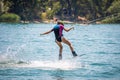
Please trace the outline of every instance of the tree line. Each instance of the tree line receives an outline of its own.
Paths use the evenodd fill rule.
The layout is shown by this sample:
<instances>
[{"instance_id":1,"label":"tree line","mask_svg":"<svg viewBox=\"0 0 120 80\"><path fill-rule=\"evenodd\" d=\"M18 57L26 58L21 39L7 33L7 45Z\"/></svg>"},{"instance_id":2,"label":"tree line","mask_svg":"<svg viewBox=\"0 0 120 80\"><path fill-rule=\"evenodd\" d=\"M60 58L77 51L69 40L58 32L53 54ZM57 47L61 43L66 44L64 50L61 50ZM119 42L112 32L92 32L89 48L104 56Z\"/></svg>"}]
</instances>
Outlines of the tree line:
<instances>
[{"instance_id":1,"label":"tree line","mask_svg":"<svg viewBox=\"0 0 120 80\"><path fill-rule=\"evenodd\" d=\"M41 21L45 19L51 19L55 16L57 16L62 20L68 20L77 21L79 16L82 17L83 17L90 21L93 20L104 17L103 23L104 22L119 23L120 21L120 0L1 0L0 3L0 15L2 15L8 13L13 13L19 16L21 20L32 21L36 20ZM106 16L110 16L111 14L112 18Z\"/></svg>"}]
</instances>

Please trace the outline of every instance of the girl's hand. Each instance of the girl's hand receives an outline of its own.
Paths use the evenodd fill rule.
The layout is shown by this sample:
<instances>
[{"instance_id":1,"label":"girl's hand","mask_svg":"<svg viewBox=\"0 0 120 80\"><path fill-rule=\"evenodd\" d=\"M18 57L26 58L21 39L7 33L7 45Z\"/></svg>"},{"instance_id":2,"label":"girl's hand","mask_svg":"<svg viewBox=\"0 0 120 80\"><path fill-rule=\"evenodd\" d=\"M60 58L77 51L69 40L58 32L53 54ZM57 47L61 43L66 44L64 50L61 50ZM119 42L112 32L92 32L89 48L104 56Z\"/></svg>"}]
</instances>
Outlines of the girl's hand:
<instances>
[{"instance_id":1,"label":"girl's hand","mask_svg":"<svg viewBox=\"0 0 120 80\"><path fill-rule=\"evenodd\" d=\"M43 34L40 34L41 37Z\"/></svg>"}]
</instances>

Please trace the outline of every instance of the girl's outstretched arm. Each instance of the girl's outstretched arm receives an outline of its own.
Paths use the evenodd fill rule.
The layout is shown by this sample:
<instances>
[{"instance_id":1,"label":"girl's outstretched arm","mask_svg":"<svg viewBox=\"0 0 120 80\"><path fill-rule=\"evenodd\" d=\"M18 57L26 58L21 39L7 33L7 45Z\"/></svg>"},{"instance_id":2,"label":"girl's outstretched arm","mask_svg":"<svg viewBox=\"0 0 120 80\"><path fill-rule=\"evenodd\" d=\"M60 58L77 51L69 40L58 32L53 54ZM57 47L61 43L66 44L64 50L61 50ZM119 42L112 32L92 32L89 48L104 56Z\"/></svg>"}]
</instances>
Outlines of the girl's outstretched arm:
<instances>
[{"instance_id":1,"label":"girl's outstretched arm","mask_svg":"<svg viewBox=\"0 0 120 80\"><path fill-rule=\"evenodd\" d=\"M43 35L51 33L53 30L54 29L50 30L46 32L39 34L42 35Z\"/></svg>"},{"instance_id":2,"label":"girl's outstretched arm","mask_svg":"<svg viewBox=\"0 0 120 80\"><path fill-rule=\"evenodd\" d=\"M73 27L69 28L65 28L63 29L67 32L75 28Z\"/></svg>"}]
</instances>

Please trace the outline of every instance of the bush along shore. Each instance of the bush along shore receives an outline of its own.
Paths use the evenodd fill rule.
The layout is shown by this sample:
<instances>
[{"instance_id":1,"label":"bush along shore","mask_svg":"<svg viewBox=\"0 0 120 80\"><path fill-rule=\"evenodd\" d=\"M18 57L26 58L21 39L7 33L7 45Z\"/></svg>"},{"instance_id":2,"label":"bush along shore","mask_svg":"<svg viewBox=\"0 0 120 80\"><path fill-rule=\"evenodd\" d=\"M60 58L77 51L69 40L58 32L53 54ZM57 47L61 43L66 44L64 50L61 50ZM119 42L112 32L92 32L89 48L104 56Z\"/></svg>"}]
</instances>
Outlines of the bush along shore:
<instances>
[{"instance_id":1,"label":"bush along shore","mask_svg":"<svg viewBox=\"0 0 120 80\"><path fill-rule=\"evenodd\" d=\"M0 17L0 22L16 23L54 23L54 22L52 19L48 20L50 19L40 20L31 20L33 21L26 20L22 20L20 16L16 14L12 13L4 13L6 14L1 14ZM103 18L99 18L91 21L89 20L83 20L81 19L76 21L66 20L60 20L64 23L66 23L70 24L75 23L86 24L90 24L94 23L99 24L105 24L109 23L107 24L114 23L120 23L120 14L117 14L117 17L116 15L114 16L115 15L105 17Z\"/></svg>"},{"instance_id":2,"label":"bush along shore","mask_svg":"<svg viewBox=\"0 0 120 80\"><path fill-rule=\"evenodd\" d=\"M0 15L0 22L20 22L20 18L21 19L19 15L12 13L7 13Z\"/></svg>"}]
</instances>

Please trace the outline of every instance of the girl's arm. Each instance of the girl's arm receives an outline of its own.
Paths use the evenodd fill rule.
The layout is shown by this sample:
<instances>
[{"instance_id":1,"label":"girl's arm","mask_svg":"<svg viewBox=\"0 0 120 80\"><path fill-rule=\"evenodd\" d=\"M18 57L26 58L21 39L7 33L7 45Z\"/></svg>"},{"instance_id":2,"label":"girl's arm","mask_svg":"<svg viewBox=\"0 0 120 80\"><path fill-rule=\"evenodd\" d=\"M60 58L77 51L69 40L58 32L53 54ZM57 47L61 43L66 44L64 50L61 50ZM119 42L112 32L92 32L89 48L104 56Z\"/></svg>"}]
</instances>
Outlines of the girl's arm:
<instances>
[{"instance_id":1,"label":"girl's arm","mask_svg":"<svg viewBox=\"0 0 120 80\"><path fill-rule=\"evenodd\" d=\"M67 32L75 28L73 27L69 28L65 28L63 29Z\"/></svg>"},{"instance_id":2,"label":"girl's arm","mask_svg":"<svg viewBox=\"0 0 120 80\"><path fill-rule=\"evenodd\" d=\"M50 30L46 32L39 34L42 35L43 35L51 33L53 30L54 29Z\"/></svg>"}]
</instances>

